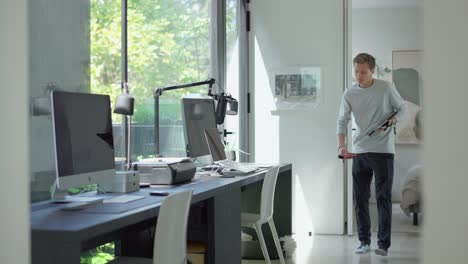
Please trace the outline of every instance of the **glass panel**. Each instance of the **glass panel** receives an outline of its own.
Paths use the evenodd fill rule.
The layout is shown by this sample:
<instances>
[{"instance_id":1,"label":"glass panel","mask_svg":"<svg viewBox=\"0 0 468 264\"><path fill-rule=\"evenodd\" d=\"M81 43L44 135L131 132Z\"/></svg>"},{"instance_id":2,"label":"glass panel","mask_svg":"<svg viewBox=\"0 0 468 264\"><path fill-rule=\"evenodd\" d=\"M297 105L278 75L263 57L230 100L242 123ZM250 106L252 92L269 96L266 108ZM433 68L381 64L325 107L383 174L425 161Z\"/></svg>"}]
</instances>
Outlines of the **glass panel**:
<instances>
[{"instance_id":1,"label":"glass panel","mask_svg":"<svg viewBox=\"0 0 468 264\"><path fill-rule=\"evenodd\" d=\"M53 138L50 102L50 91L56 89L64 91L100 93L111 95L112 102L119 92L120 70L120 2L107 0L75 1L48 0L30 1L30 43L31 64L30 73L31 115L30 119L31 169L31 201L35 202L49 199L52 185L55 180L55 156L53 146ZM120 127L116 125L114 129L116 152L116 157L121 157L123 153ZM113 115L114 124L120 124L120 116Z\"/></svg>"},{"instance_id":2,"label":"glass panel","mask_svg":"<svg viewBox=\"0 0 468 264\"><path fill-rule=\"evenodd\" d=\"M226 71L226 91L239 101L239 35L238 18L239 0L226 0ZM239 115L232 116L227 114L225 125L226 131L234 133L229 135L225 138L226 150L239 150L239 135L240 131L239 120Z\"/></svg>"},{"instance_id":3,"label":"glass panel","mask_svg":"<svg viewBox=\"0 0 468 264\"><path fill-rule=\"evenodd\" d=\"M132 160L150 157L155 153L154 138L154 111L153 92L154 88L205 80L210 77L210 26L211 0L129 0L128 7L128 75L130 91L135 98L135 111L132 126ZM161 153L165 156L185 156L185 148L180 101L181 97L189 93L199 93L206 94L206 86L201 86L192 88L165 92L160 98L160 144Z\"/></svg>"},{"instance_id":4,"label":"glass panel","mask_svg":"<svg viewBox=\"0 0 468 264\"><path fill-rule=\"evenodd\" d=\"M42 0L40 1L29 1L29 19L30 33L29 37L30 57L30 102L31 106L30 123L30 139L31 181L31 201L35 202L50 199L50 191L55 179L55 160L51 112L50 91L56 89L77 92L90 92L89 71L90 50L89 37L89 2L84 1Z\"/></svg>"},{"instance_id":5,"label":"glass panel","mask_svg":"<svg viewBox=\"0 0 468 264\"><path fill-rule=\"evenodd\" d=\"M90 87L92 93L103 94L110 95L111 107L114 107L115 98L121 93L120 83L122 79L121 76L121 5L120 1L108 0L91 0L90 17ZM116 168L121 169L120 165L124 162L125 156L123 142L122 115L112 113L113 128Z\"/></svg>"}]
</instances>

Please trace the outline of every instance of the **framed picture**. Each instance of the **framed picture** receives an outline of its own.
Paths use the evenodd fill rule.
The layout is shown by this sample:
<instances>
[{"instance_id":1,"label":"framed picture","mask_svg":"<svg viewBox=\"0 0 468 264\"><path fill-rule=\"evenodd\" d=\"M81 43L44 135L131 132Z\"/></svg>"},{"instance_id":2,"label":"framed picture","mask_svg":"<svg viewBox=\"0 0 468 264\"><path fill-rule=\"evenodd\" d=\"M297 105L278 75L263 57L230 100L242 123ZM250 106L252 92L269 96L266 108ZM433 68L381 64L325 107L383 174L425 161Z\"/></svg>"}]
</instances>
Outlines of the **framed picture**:
<instances>
[{"instance_id":1,"label":"framed picture","mask_svg":"<svg viewBox=\"0 0 468 264\"><path fill-rule=\"evenodd\" d=\"M396 126L397 133L396 138L396 144L419 144L422 139L421 131L422 133L422 105L421 94L423 89L422 66L423 51L419 50L401 50L392 52L392 80L397 90L405 101L407 113L403 120L400 120Z\"/></svg>"},{"instance_id":2,"label":"framed picture","mask_svg":"<svg viewBox=\"0 0 468 264\"><path fill-rule=\"evenodd\" d=\"M288 67L290 68L275 69L272 73L270 84L273 89L274 89L275 103L278 110L305 108L310 108L318 105L321 99L322 85L322 71L320 67Z\"/></svg>"}]
</instances>

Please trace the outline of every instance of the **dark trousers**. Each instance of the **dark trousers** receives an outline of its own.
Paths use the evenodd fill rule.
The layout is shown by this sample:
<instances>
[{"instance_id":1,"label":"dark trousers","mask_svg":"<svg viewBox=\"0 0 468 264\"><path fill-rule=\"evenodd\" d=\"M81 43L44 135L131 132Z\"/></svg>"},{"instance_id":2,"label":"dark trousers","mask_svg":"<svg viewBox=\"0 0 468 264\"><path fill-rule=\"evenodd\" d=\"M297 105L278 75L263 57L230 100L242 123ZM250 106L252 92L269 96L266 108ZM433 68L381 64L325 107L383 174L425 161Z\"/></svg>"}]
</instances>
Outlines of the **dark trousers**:
<instances>
[{"instance_id":1,"label":"dark trousers","mask_svg":"<svg viewBox=\"0 0 468 264\"><path fill-rule=\"evenodd\" d=\"M371 239L371 224L369 210L370 187L373 175L375 175L375 187L378 212L378 246L388 249L391 244L392 201L391 197L394 169L394 154L388 153L362 153L353 158L353 164L352 173L354 182L353 183L354 204L358 231L359 240L370 245Z\"/></svg>"}]
</instances>

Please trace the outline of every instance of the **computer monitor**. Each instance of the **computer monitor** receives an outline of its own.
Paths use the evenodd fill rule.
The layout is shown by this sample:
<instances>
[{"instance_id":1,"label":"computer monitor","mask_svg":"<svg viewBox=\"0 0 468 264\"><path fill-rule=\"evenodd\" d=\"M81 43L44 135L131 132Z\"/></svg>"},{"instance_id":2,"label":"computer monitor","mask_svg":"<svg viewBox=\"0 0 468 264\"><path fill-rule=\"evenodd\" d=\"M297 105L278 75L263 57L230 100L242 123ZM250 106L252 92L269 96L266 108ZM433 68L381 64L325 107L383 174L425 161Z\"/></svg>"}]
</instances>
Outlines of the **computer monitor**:
<instances>
[{"instance_id":1,"label":"computer monitor","mask_svg":"<svg viewBox=\"0 0 468 264\"><path fill-rule=\"evenodd\" d=\"M205 129L212 128L216 128L214 100L210 98L198 98L184 97L182 100L182 108L184 128L184 132L186 147L186 152L188 157L198 157L205 156L210 154L206 141L204 133Z\"/></svg>"},{"instance_id":2,"label":"computer monitor","mask_svg":"<svg viewBox=\"0 0 468 264\"><path fill-rule=\"evenodd\" d=\"M209 129L205 129L205 135L209 150L212 157L212 160L215 161L226 160L226 156L223 143L222 142L219 130L216 128L207 128Z\"/></svg>"},{"instance_id":3,"label":"computer monitor","mask_svg":"<svg viewBox=\"0 0 468 264\"><path fill-rule=\"evenodd\" d=\"M51 96L56 170L57 189L63 191L69 188L92 184L98 184L111 182L115 176L114 149L111 115L110 100L109 96L94 94L54 91Z\"/></svg>"}]
</instances>

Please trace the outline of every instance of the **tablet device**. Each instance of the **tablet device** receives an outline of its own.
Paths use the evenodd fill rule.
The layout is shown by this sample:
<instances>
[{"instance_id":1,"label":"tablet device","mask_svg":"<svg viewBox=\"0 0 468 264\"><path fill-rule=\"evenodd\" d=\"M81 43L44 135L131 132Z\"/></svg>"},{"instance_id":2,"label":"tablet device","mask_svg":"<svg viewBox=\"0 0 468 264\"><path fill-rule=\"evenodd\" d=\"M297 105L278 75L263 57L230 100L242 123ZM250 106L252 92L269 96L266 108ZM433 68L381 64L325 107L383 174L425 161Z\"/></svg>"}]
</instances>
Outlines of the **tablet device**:
<instances>
[{"instance_id":1,"label":"tablet device","mask_svg":"<svg viewBox=\"0 0 468 264\"><path fill-rule=\"evenodd\" d=\"M399 111L393 111L385 120L384 122L383 122L373 130L369 133L368 132L368 136L371 136L377 129L381 128L385 128L384 131L387 127L388 129L388 123L391 118L395 116L398 112Z\"/></svg>"}]
</instances>

